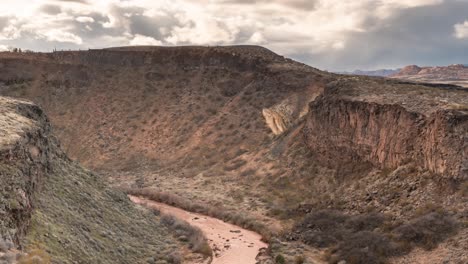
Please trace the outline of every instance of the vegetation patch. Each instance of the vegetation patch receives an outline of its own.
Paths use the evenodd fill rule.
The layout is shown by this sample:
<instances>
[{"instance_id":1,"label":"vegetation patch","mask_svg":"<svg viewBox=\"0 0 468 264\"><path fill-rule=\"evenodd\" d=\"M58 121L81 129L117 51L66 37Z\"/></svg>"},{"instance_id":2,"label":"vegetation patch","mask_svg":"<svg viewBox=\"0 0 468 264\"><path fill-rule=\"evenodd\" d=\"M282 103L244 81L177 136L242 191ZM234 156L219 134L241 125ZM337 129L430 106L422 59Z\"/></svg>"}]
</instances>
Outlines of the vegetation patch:
<instances>
[{"instance_id":1,"label":"vegetation patch","mask_svg":"<svg viewBox=\"0 0 468 264\"><path fill-rule=\"evenodd\" d=\"M206 257L212 257L213 253L211 248L207 240L202 231L198 228L191 225L187 222L170 215L165 214L161 216L161 221L164 225L168 227L175 233L179 240L184 242L188 242L191 250L196 253L199 253Z\"/></svg>"},{"instance_id":2,"label":"vegetation patch","mask_svg":"<svg viewBox=\"0 0 468 264\"><path fill-rule=\"evenodd\" d=\"M422 247L426 249L432 249L439 243L456 232L458 224L444 211L429 211L404 223L397 223L385 215L377 213L371 213L356 215L347 215L340 211L326 209L310 213L295 227L292 235L309 245L321 248L328 248L326 260L332 263L337 263L343 260L350 264L367 263L386 263L387 258L407 254L413 247Z\"/></svg>"}]
</instances>

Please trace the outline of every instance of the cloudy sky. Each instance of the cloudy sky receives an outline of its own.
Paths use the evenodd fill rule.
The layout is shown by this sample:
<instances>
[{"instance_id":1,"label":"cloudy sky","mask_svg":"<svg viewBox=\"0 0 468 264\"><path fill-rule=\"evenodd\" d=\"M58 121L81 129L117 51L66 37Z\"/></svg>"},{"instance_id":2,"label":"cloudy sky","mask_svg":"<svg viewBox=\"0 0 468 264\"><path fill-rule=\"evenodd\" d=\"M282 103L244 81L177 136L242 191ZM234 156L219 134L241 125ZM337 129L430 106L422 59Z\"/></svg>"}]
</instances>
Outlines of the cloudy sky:
<instances>
[{"instance_id":1,"label":"cloudy sky","mask_svg":"<svg viewBox=\"0 0 468 264\"><path fill-rule=\"evenodd\" d=\"M129 45L212 45L253 44L265 46L276 52L322 69L339 70L391 68L409 64L428 65L445 65L455 63L468 63L468 0L234 0L0 0L0 50L15 47L40 51L50 51L54 49L82 49Z\"/></svg>"}]
</instances>

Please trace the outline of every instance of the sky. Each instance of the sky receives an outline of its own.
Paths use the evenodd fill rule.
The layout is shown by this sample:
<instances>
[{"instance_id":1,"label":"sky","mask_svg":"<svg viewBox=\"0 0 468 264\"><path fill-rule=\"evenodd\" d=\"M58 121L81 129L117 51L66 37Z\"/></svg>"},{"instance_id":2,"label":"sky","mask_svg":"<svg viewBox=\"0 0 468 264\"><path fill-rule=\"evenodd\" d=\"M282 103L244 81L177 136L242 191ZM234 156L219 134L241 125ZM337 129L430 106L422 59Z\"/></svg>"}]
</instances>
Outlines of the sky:
<instances>
[{"instance_id":1,"label":"sky","mask_svg":"<svg viewBox=\"0 0 468 264\"><path fill-rule=\"evenodd\" d=\"M250 0L18 0L0 0L0 51L15 47L37 51L51 51L55 49L82 49L134 45L162 45L166 46L183 45L225 45L248 44L265 46L275 52L324 70L337 71L363 69L395 68L411 64L426 65L468 64L468 0Z\"/></svg>"}]
</instances>

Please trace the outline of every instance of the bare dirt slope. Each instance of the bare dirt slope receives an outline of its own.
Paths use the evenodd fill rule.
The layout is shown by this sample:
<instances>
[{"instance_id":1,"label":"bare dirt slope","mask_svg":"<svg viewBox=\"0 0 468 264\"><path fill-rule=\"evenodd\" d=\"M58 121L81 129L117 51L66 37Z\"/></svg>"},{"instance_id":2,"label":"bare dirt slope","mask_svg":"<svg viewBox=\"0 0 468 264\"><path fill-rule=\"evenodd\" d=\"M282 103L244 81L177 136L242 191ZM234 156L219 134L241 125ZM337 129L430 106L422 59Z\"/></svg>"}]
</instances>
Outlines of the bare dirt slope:
<instances>
[{"instance_id":1,"label":"bare dirt slope","mask_svg":"<svg viewBox=\"0 0 468 264\"><path fill-rule=\"evenodd\" d=\"M331 262L344 259L350 263L360 263L352 260L383 261L399 254L367 251L368 244L352 243L356 248L348 248L342 243L354 227L359 228L359 234L374 245L386 240L408 246L397 251L405 255L418 244L410 239L393 241L402 223L417 223L425 235L433 220L442 227L447 223L463 223L466 219L468 136L468 90L457 87L360 76L346 76L327 73L277 55L261 47L237 46L233 47L131 47L45 54L0 53L0 94L28 98L40 104L50 116L67 153L76 160L106 175L110 184L135 189L144 188L169 192L193 203L251 216L264 225L285 230L270 243L273 256L292 261L311 255L311 247L331 249L327 259ZM315 221L330 222L326 217L333 216L347 227L337 236L327 236L329 243L313 243L317 238L325 239L317 230L317 223L303 226L307 214ZM321 210L336 210L352 216L349 221L370 221L369 213L387 214L390 220L380 221L375 230L360 229L360 225L349 224L344 216L329 213L313 216ZM427 237L435 246L448 237ZM198 209L181 202L173 205ZM455 228L446 233L454 236Z\"/></svg>"}]
</instances>

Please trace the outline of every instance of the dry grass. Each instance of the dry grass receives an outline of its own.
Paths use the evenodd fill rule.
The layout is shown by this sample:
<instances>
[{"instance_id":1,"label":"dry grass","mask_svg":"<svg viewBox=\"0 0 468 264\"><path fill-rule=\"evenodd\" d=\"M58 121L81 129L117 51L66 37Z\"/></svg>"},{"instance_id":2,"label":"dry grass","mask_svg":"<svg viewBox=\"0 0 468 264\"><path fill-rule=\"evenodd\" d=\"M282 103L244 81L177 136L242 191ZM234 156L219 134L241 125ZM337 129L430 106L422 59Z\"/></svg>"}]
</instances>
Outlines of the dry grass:
<instances>
[{"instance_id":1,"label":"dry grass","mask_svg":"<svg viewBox=\"0 0 468 264\"><path fill-rule=\"evenodd\" d=\"M206 257L212 257L213 253L211 248L207 240L202 231L198 228L191 225L187 222L179 219L171 215L161 215L161 221L164 225L168 227L175 233L179 240L186 242L188 242L191 250L196 253L199 253ZM176 257L173 257L175 262Z\"/></svg>"}]
</instances>

